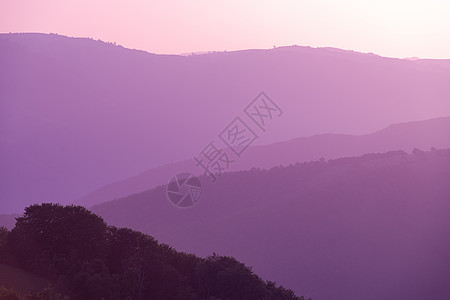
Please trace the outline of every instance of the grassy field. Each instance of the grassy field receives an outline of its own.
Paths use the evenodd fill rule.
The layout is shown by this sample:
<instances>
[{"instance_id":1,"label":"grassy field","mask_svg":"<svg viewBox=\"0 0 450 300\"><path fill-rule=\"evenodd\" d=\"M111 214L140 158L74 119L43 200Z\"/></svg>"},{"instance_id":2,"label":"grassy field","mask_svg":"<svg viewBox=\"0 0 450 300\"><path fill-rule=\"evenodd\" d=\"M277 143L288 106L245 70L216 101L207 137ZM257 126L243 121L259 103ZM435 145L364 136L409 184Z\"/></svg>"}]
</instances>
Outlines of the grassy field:
<instances>
[{"instance_id":1,"label":"grassy field","mask_svg":"<svg viewBox=\"0 0 450 300\"><path fill-rule=\"evenodd\" d=\"M43 289L50 286L51 282L47 280L17 268L2 264L0 264L0 286L4 286L8 288L12 288L18 292L22 294L26 294L28 292L35 292Z\"/></svg>"}]
</instances>

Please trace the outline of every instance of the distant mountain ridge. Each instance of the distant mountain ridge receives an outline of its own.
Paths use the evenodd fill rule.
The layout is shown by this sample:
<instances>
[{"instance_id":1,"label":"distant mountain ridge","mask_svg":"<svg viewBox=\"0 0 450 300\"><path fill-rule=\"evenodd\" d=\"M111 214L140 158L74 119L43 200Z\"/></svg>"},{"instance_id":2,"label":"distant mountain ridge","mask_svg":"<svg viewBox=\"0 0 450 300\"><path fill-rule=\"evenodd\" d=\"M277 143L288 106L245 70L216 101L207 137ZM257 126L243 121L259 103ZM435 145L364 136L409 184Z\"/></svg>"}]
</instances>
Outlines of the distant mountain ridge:
<instances>
[{"instance_id":1,"label":"distant mountain ridge","mask_svg":"<svg viewBox=\"0 0 450 300\"><path fill-rule=\"evenodd\" d=\"M230 171L243 170L254 168L269 168L279 165L287 165L295 163L316 160L320 158L333 159L341 157L383 152L394 150L400 150L411 152L413 148L428 150L432 147L439 148L450 147L450 117L390 125L384 129L371 134L357 136L351 135L327 134L315 136L298 138L292 140L261 146L250 147L241 158L230 166ZM182 172L190 172L194 174L200 174L204 171L200 168L195 166L195 162L191 159L154 168L140 174L102 187L79 199L75 203L89 207L93 205L123 197L150 189L162 184L167 184L171 177Z\"/></svg>"},{"instance_id":2,"label":"distant mountain ridge","mask_svg":"<svg viewBox=\"0 0 450 300\"><path fill-rule=\"evenodd\" d=\"M71 202L104 185L158 166L181 160L196 154L212 139L263 90L285 111L281 119L273 121L266 133L259 132L258 144L268 144L297 137L329 133L364 134L394 123L421 120L450 115L448 100L450 96L450 69L441 66L441 61L426 62L387 58L374 55L326 48L296 47L284 47L267 50L248 50L188 56L151 54L85 38L70 38L57 35L31 34L0 34L0 213L14 213L31 203L52 202Z\"/></svg>"}]
</instances>

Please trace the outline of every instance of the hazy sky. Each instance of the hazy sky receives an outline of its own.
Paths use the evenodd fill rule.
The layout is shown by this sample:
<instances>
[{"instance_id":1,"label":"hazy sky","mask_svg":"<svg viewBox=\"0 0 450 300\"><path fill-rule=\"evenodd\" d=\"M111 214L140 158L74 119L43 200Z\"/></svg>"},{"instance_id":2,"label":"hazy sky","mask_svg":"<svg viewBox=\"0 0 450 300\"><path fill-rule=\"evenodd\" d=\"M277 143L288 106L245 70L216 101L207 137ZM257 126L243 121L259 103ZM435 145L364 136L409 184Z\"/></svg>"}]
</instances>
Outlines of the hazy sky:
<instances>
[{"instance_id":1,"label":"hazy sky","mask_svg":"<svg viewBox=\"0 0 450 300\"><path fill-rule=\"evenodd\" d=\"M88 37L114 42L129 48L141 49L156 53L182 53L213 50L231 50L289 45L328 46L367 52L373 52L384 56L403 57L450 58L450 0L428 0L424 1L404 0L343 0L339 1L327 0L323 1L303 0L295 1L271 0L248 1L242 0L200 0L196 1L178 0L145 1L141 0L64 1L58 0L0 0L0 32L33 32L56 33L69 36Z\"/></svg>"}]
</instances>

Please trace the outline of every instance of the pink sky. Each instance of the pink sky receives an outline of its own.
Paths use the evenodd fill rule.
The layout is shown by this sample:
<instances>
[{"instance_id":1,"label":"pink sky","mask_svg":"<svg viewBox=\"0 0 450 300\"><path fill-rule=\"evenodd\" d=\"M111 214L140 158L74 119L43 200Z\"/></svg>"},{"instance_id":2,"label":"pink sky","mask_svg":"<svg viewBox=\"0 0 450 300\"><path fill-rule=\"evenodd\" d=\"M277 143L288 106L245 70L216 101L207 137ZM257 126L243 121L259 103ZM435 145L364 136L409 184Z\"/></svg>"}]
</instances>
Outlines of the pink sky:
<instances>
[{"instance_id":1,"label":"pink sky","mask_svg":"<svg viewBox=\"0 0 450 300\"><path fill-rule=\"evenodd\" d=\"M156 53L182 53L215 50L219 51L255 48L268 48L287 45L328 46L365 52L373 52L384 56L399 57L450 58L450 0L403 1L387 0L297 1L242 1L232 0L222 1L212 0L190 1L182 0L160 1L150 1L136 0L132 1L114 0L91 1L29 0L2 0L0 4L0 32L35 32L52 33L80 37L89 37L117 43L129 48L141 49Z\"/></svg>"}]
</instances>

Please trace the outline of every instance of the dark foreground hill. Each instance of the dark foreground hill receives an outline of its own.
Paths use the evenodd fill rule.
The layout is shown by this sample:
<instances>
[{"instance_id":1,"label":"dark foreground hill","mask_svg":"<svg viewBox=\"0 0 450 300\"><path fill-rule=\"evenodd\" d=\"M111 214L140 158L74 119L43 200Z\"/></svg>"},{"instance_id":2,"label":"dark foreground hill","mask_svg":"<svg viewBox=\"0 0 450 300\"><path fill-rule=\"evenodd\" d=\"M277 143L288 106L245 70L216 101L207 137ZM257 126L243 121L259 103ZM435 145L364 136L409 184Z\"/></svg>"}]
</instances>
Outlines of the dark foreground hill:
<instances>
[{"instance_id":1,"label":"dark foreground hill","mask_svg":"<svg viewBox=\"0 0 450 300\"><path fill-rule=\"evenodd\" d=\"M302 300L304 297L296 297L294 293L272 282L264 282L247 267L233 258L214 254L205 259L177 251L164 244L160 244L150 236L129 229L110 227L99 217L79 206L61 206L57 204L44 204L27 207L23 217L18 218L15 228L10 232L0 227L0 262L17 266L51 281L55 289L71 298L80 300L121 299L195 300L199 299L212 300L238 299L247 300ZM0 265L0 271L6 271L10 285L22 285L26 282L11 283L12 278L17 272L16 268ZM0 288L0 300L13 300L18 299L13 292ZM47 297L43 294L28 300L58 300L53 297Z\"/></svg>"},{"instance_id":2,"label":"dark foreground hill","mask_svg":"<svg viewBox=\"0 0 450 300\"><path fill-rule=\"evenodd\" d=\"M336 299L368 300L391 299L425 299L450 300L450 239L450 150L421 151L416 149L409 155L401 151L298 164L266 170L252 170L225 174L212 184L207 177L202 177L203 195L198 204L190 209L177 209L166 199L164 186L94 207L93 211L102 216L111 224L133 228L153 235L159 240L173 245L177 248L203 256L213 252L234 256L249 265L264 278L271 278L287 287L319 300Z\"/></svg>"}]
</instances>

